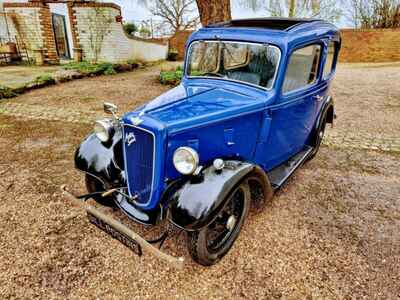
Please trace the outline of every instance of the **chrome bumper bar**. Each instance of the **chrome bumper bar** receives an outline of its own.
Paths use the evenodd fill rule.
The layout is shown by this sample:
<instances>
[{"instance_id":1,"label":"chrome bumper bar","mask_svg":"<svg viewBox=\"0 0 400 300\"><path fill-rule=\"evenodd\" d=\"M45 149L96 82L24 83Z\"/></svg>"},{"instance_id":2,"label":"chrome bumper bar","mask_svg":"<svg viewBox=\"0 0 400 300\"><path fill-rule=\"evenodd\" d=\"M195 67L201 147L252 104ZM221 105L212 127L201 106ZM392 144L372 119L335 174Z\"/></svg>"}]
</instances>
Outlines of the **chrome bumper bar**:
<instances>
[{"instance_id":1,"label":"chrome bumper bar","mask_svg":"<svg viewBox=\"0 0 400 300\"><path fill-rule=\"evenodd\" d=\"M163 252L158 248L154 246L145 239L120 222L113 218L105 214L95 207L82 200L78 199L75 195L68 191L65 185L61 185L61 189L63 197L86 211L88 215L93 217L102 222L108 226L114 231L120 234L125 238L129 239L140 247L139 250L140 254L142 249L145 251L166 262L172 266L178 269L182 269L184 266L184 257L175 257L167 254ZM120 238L118 238L113 234L108 231L110 230L104 230L122 242L126 245ZM99 224L95 224L103 229Z\"/></svg>"}]
</instances>

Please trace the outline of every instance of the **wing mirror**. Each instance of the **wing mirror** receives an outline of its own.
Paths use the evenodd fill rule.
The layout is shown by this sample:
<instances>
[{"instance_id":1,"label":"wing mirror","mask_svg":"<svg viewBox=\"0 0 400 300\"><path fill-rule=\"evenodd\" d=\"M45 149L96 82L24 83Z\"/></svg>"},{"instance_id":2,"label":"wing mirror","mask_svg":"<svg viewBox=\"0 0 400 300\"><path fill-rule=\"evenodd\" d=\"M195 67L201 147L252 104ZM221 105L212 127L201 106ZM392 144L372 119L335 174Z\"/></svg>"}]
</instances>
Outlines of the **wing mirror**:
<instances>
[{"instance_id":1,"label":"wing mirror","mask_svg":"<svg viewBox=\"0 0 400 300\"><path fill-rule=\"evenodd\" d=\"M119 118L117 115L118 108L115 104L107 102L104 102L103 104L103 108L104 112L108 114L112 114L116 119L120 119Z\"/></svg>"},{"instance_id":2,"label":"wing mirror","mask_svg":"<svg viewBox=\"0 0 400 300\"><path fill-rule=\"evenodd\" d=\"M117 113L118 109L118 107L114 104L108 102L104 102L103 105L104 112L109 114L113 114L113 115Z\"/></svg>"}]
</instances>

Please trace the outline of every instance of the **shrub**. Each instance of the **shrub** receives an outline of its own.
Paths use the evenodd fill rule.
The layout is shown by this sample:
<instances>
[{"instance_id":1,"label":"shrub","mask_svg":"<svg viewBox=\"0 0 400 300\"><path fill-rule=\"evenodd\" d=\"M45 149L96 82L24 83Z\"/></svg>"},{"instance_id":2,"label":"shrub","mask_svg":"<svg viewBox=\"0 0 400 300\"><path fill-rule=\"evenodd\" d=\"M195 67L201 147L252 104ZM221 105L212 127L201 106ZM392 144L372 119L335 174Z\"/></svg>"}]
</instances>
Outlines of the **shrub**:
<instances>
[{"instance_id":1,"label":"shrub","mask_svg":"<svg viewBox=\"0 0 400 300\"><path fill-rule=\"evenodd\" d=\"M104 69L103 74L106 75L115 75L117 73L114 68L112 64L110 64Z\"/></svg>"},{"instance_id":2,"label":"shrub","mask_svg":"<svg viewBox=\"0 0 400 300\"><path fill-rule=\"evenodd\" d=\"M35 78L32 82L33 83L34 83L41 86L45 86L55 84L55 79L50 75L48 74L44 74L46 75L41 75Z\"/></svg>"},{"instance_id":3,"label":"shrub","mask_svg":"<svg viewBox=\"0 0 400 300\"><path fill-rule=\"evenodd\" d=\"M78 63L74 62L63 65L64 69L71 70L77 70L77 71L86 75L112 75L116 73L113 67L113 64L109 63L100 63L94 64L84 61L85 62L80 62Z\"/></svg>"},{"instance_id":4,"label":"shrub","mask_svg":"<svg viewBox=\"0 0 400 300\"><path fill-rule=\"evenodd\" d=\"M21 87L21 93L22 93L28 90L40 88L55 84L56 82L54 78L50 75L46 74L45 75L41 75L37 77L33 80L25 85L26 86Z\"/></svg>"},{"instance_id":5,"label":"shrub","mask_svg":"<svg viewBox=\"0 0 400 300\"><path fill-rule=\"evenodd\" d=\"M14 97L18 95L14 90L8 87L0 85L0 99L5 98L10 98Z\"/></svg>"},{"instance_id":6,"label":"shrub","mask_svg":"<svg viewBox=\"0 0 400 300\"><path fill-rule=\"evenodd\" d=\"M123 28L125 32L129 35L131 35L136 32L138 31L138 30L137 26L133 23L131 23L127 22L129 23L124 23Z\"/></svg>"},{"instance_id":7,"label":"shrub","mask_svg":"<svg viewBox=\"0 0 400 300\"><path fill-rule=\"evenodd\" d=\"M182 70L177 68L175 71L161 71L160 74L160 81L162 84L173 85L177 85L179 84L181 80L183 75L183 71Z\"/></svg>"}]
</instances>

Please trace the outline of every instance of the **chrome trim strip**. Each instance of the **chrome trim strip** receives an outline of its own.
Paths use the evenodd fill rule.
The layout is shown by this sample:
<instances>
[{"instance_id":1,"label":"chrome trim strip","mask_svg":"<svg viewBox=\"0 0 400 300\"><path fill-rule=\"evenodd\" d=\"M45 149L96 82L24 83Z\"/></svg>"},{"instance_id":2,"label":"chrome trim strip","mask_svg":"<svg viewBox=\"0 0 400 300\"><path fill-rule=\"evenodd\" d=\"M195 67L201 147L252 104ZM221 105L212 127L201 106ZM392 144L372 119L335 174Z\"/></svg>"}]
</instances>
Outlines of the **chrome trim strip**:
<instances>
[{"instance_id":1,"label":"chrome trim strip","mask_svg":"<svg viewBox=\"0 0 400 300\"><path fill-rule=\"evenodd\" d=\"M270 88L268 88L258 85L243 81L232 79L226 78L222 78L207 76L188 76L189 58L191 47L195 44L201 42L214 42L233 43L242 44L259 45L263 45L263 43L251 42L246 42L230 40L195 40L188 46L188 50L185 59L185 70L184 74L186 78L190 79L194 79L198 78L203 79L211 79L222 80L230 82L245 84L254 87L264 90L269 91L273 89L276 82L276 79L281 62L282 51L277 45L268 44L269 47L277 49L279 54L278 61L275 70L272 83Z\"/></svg>"},{"instance_id":2,"label":"chrome trim strip","mask_svg":"<svg viewBox=\"0 0 400 300\"><path fill-rule=\"evenodd\" d=\"M147 206L151 201L153 194L154 188L155 168L155 164L156 158L155 160L156 150L156 141L155 134L152 132L144 128L129 124L123 123L122 122L123 142L123 153L124 159L125 173L127 178L126 179L128 190L128 194L132 197L131 193L130 192L129 182L129 178L127 166L126 152L125 141L125 134L124 127L126 126L136 128L136 129L144 131L151 134L153 137L153 165L152 176L151 191L149 199L146 203L139 203L134 200L132 201L134 202L136 206L141 207Z\"/></svg>"}]
</instances>

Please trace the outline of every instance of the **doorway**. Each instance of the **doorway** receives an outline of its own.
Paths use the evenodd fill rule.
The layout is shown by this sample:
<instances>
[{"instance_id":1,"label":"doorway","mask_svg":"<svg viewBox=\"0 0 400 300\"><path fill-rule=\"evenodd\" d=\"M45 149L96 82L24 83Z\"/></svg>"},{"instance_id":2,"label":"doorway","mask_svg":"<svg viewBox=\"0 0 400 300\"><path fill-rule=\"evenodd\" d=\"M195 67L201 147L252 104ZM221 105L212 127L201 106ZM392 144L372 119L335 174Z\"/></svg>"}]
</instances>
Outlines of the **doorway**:
<instances>
[{"instance_id":1,"label":"doorway","mask_svg":"<svg viewBox=\"0 0 400 300\"><path fill-rule=\"evenodd\" d=\"M71 58L69 51L69 47L67 35L66 26L65 16L58 14L52 13L52 19L54 35L55 36L56 48L59 58L63 58L67 59Z\"/></svg>"}]
</instances>

